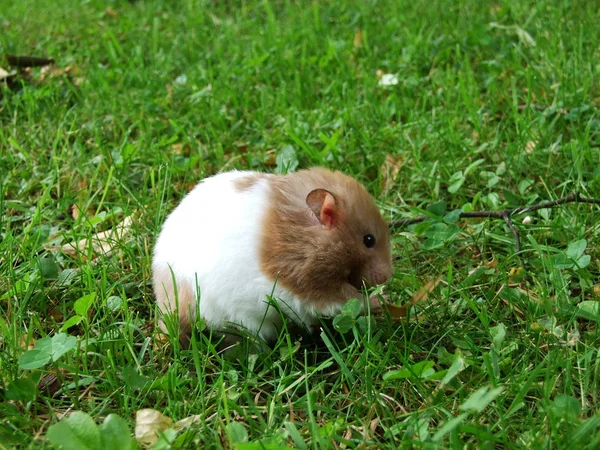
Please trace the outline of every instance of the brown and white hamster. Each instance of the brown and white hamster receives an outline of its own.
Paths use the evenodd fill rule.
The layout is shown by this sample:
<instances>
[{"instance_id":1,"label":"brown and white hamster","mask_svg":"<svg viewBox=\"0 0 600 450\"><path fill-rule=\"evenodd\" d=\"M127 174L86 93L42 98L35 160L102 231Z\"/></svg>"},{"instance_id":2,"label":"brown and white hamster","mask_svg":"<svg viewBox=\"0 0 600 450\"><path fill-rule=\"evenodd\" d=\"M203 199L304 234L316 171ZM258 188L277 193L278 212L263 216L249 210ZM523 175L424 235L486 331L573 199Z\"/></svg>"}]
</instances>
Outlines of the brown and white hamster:
<instances>
[{"instance_id":1,"label":"brown and white hamster","mask_svg":"<svg viewBox=\"0 0 600 450\"><path fill-rule=\"evenodd\" d=\"M176 312L180 325L181 338L185 338L198 311L208 326L216 330L223 330L235 323L268 340L274 339L282 322L281 316L269 302L267 296L274 298L285 315L299 324L309 327L318 323L317 315L331 316L338 312L347 300L360 297L361 284L374 285L386 282L392 274L392 266L388 228L372 198L361 184L349 176L322 168L314 168L285 175L276 175L245 171L226 172L204 179L187 195L166 220L155 245L152 264L154 292L162 314Z\"/></svg>"}]
</instances>

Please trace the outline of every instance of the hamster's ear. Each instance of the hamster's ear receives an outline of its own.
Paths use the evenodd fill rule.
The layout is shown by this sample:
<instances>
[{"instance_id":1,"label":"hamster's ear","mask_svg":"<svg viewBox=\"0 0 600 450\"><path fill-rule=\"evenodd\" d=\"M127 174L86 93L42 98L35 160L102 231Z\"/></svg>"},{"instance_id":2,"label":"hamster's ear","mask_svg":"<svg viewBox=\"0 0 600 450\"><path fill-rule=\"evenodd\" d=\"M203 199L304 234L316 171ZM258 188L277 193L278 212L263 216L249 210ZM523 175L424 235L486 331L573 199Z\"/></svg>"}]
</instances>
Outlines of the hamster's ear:
<instances>
[{"instance_id":1,"label":"hamster's ear","mask_svg":"<svg viewBox=\"0 0 600 450\"><path fill-rule=\"evenodd\" d=\"M315 189L309 193L306 199L306 203L315 215L321 224L325 225L327 228L331 229L337 226L339 221L339 210L334 195L325 189Z\"/></svg>"}]
</instances>

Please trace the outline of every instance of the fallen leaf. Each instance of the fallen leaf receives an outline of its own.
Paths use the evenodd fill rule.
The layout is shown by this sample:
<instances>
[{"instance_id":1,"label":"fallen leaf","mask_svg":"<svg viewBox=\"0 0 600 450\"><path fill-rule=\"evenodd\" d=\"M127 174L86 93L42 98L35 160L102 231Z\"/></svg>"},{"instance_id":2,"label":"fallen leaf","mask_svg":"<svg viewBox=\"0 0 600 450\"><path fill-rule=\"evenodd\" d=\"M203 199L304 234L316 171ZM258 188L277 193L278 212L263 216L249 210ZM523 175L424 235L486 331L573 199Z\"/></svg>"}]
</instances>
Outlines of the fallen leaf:
<instances>
[{"instance_id":1,"label":"fallen leaf","mask_svg":"<svg viewBox=\"0 0 600 450\"><path fill-rule=\"evenodd\" d=\"M40 81L43 82L51 78L53 78L64 75L65 71L63 68L58 67L51 65L46 65L41 68L40 73Z\"/></svg>"},{"instance_id":2,"label":"fallen leaf","mask_svg":"<svg viewBox=\"0 0 600 450\"><path fill-rule=\"evenodd\" d=\"M235 142L234 144L240 152L245 153L246 153L250 145L250 142L244 141L237 141L239 142Z\"/></svg>"},{"instance_id":3,"label":"fallen leaf","mask_svg":"<svg viewBox=\"0 0 600 450\"><path fill-rule=\"evenodd\" d=\"M566 343L570 346L576 345L580 338L580 334L578 330L574 330L567 333Z\"/></svg>"},{"instance_id":4,"label":"fallen leaf","mask_svg":"<svg viewBox=\"0 0 600 450\"><path fill-rule=\"evenodd\" d=\"M106 15L112 17L112 18L116 18L118 15L118 13L113 9L109 7L107 7L104 12L105 12Z\"/></svg>"},{"instance_id":5,"label":"fallen leaf","mask_svg":"<svg viewBox=\"0 0 600 450\"><path fill-rule=\"evenodd\" d=\"M411 300L411 304L413 305L420 302L427 300L429 294L437 287L440 282L442 277L440 275L434 279L426 282L421 289L414 293Z\"/></svg>"},{"instance_id":6,"label":"fallen leaf","mask_svg":"<svg viewBox=\"0 0 600 450\"><path fill-rule=\"evenodd\" d=\"M265 166L267 166L271 167L276 166L276 160L277 150L273 149L271 150L267 150L264 161L263 162Z\"/></svg>"},{"instance_id":7,"label":"fallen leaf","mask_svg":"<svg viewBox=\"0 0 600 450\"><path fill-rule=\"evenodd\" d=\"M378 85L384 87L392 86L397 85L399 81L397 76L393 74L383 74L379 80Z\"/></svg>"},{"instance_id":8,"label":"fallen leaf","mask_svg":"<svg viewBox=\"0 0 600 450\"><path fill-rule=\"evenodd\" d=\"M214 26L220 26L222 23L221 19L219 18L215 15L211 13L209 13L209 17L210 17L212 21Z\"/></svg>"},{"instance_id":9,"label":"fallen leaf","mask_svg":"<svg viewBox=\"0 0 600 450\"><path fill-rule=\"evenodd\" d=\"M371 421L369 427L370 430L372 434L376 434L375 433L380 421L379 417L377 417Z\"/></svg>"},{"instance_id":10,"label":"fallen leaf","mask_svg":"<svg viewBox=\"0 0 600 450\"><path fill-rule=\"evenodd\" d=\"M187 157L189 157L191 152L191 148L189 144L187 143L176 143L171 146L173 153Z\"/></svg>"},{"instance_id":11,"label":"fallen leaf","mask_svg":"<svg viewBox=\"0 0 600 450\"><path fill-rule=\"evenodd\" d=\"M35 339L32 337L28 337L27 335L23 335L19 340L18 344L21 349L32 350L35 346Z\"/></svg>"},{"instance_id":12,"label":"fallen leaf","mask_svg":"<svg viewBox=\"0 0 600 450\"><path fill-rule=\"evenodd\" d=\"M188 82L188 78L186 74L184 73L176 77L176 78L173 83L174 85L179 86L185 86Z\"/></svg>"},{"instance_id":13,"label":"fallen leaf","mask_svg":"<svg viewBox=\"0 0 600 450\"><path fill-rule=\"evenodd\" d=\"M73 204L70 209L71 215L74 220L77 220L81 213L81 211L78 205L77 204Z\"/></svg>"},{"instance_id":14,"label":"fallen leaf","mask_svg":"<svg viewBox=\"0 0 600 450\"><path fill-rule=\"evenodd\" d=\"M38 391L44 391L51 397L55 396L54 395L62 386L58 379L56 375L52 373L45 373L42 377L38 383Z\"/></svg>"},{"instance_id":15,"label":"fallen leaf","mask_svg":"<svg viewBox=\"0 0 600 450\"><path fill-rule=\"evenodd\" d=\"M405 159L401 155L393 156L388 154L381 168L383 195L387 194L393 186L397 176L405 163Z\"/></svg>"},{"instance_id":16,"label":"fallen leaf","mask_svg":"<svg viewBox=\"0 0 600 450\"><path fill-rule=\"evenodd\" d=\"M357 32L355 34L353 41L353 46L356 50L357 49L363 46L363 32L361 28L359 28Z\"/></svg>"},{"instance_id":17,"label":"fallen leaf","mask_svg":"<svg viewBox=\"0 0 600 450\"><path fill-rule=\"evenodd\" d=\"M135 436L136 440L141 443L151 445L158 441L159 433L169 428L173 425L172 419L153 409L143 409L136 412Z\"/></svg>"},{"instance_id":18,"label":"fallen leaf","mask_svg":"<svg viewBox=\"0 0 600 450\"><path fill-rule=\"evenodd\" d=\"M485 267L492 268L492 269L497 267L498 263L496 258L494 257L493 259L485 264Z\"/></svg>"},{"instance_id":19,"label":"fallen leaf","mask_svg":"<svg viewBox=\"0 0 600 450\"><path fill-rule=\"evenodd\" d=\"M60 308L53 308L48 311L47 316L50 317L57 322L61 322L62 321L64 317L63 313Z\"/></svg>"},{"instance_id":20,"label":"fallen leaf","mask_svg":"<svg viewBox=\"0 0 600 450\"><path fill-rule=\"evenodd\" d=\"M398 319L403 318L407 316L407 309L405 305L400 306L392 304L387 304L386 307L389 313L391 318L396 319Z\"/></svg>"},{"instance_id":21,"label":"fallen leaf","mask_svg":"<svg viewBox=\"0 0 600 450\"><path fill-rule=\"evenodd\" d=\"M0 68L0 81L8 80L8 79L13 77L15 76L17 72L15 71L7 71L1 67Z\"/></svg>"},{"instance_id":22,"label":"fallen leaf","mask_svg":"<svg viewBox=\"0 0 600 450\"><path fill-rule=\"evenodd\" d=\"M177 421L172 428L178 431L189 428L192 425L198 423L201 419L201 415L194 415Z\"/></svg>"},{"instance_id":23,"label":"fallen leaf","mask_svg":"<svg viewBox=\"0 0 600 450\"><path fill-rule=\"evenodd\" d=\"M153 348L156 351L160 351L164 348L169 346L170 345L170 341L169 336L162 331L163 330L158 329L158 332L154 335Z\"/></svg>"},{"instance_id":24,"label":"fallen leaf","mask_svg":"<svg viewBox=\"0 0 600 450\"><path fill-rule=\"evenodd\" d=\"M85 253L91 243L94 257L101 255L107 255L111 254L118 242L124 238L131 230L132 216L128 216L113 228L113 229L97 233L90 238L85 238L78 241L66 244L60 247L60 251L71 256L76 256L81 253Z\"/></svg>"},{"instance_id":25,"label":"fallen leaf","mask_svg":"<svg viewBox=\"0 0 600 450\"><path fill-rule=\"evenodd\" d=\"M82 77L76 77L72 79L72 81L73 85L78 86L82 85L86 80L86 78Z\"/></svg>"},{"instance_id":26,"label":"fallen leaf","mask_svg":"<svg viewBox=\"0 0 600 450\"><path fill-rule=\"evenodd\" d=\"M74 66L58 67L54 65L46 65L41 68L40 73L40 82L45 82L51 79L65 77L69 79L74 85L79 85L86 79L81 76L81 70Z\"/></svg>"},{"instance_id":27,"label":"fallen leaf","mask_svg":"<svg viewBox=\"0 0 600 450\"><path fill-rule=\"evenodd\" d=\"M534 151L536 147L536 143L533 141L528 141L525 147L525 152L527 153L531 153Z\"/></svg>"},{"instance_id":28,"label":"fallen leaf","mask_svg":"<svg viewBox=\"0 0 600 450\"><path fill-rule=\"evenodd\" d=\"M352 428L351 428L350 428L345 432L344 439L348 441L352 438ZM352 427L354 428L358 428L356 427Z\"/></svg>"}]
</instances>

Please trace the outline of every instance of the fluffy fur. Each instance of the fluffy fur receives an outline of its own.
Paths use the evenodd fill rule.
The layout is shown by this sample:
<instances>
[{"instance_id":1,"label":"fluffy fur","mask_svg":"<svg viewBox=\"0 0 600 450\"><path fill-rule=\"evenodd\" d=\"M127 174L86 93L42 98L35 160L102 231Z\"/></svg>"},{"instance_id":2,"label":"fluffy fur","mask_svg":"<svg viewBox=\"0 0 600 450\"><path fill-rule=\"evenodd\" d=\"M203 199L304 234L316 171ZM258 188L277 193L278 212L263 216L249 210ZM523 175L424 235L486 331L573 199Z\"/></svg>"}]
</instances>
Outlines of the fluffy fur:
<instances>
[{"instance_id":1,"label":"fluffy fur","mask_svg":"<svg viewBox=\"0 0 600 450\"><path fill-rule=\"evenodd\" d=\"M313 169L284 176L278 176L246 171L227 172L202 180L166 219L154 249L153 262L153 285L158 304L163 314L177 313L182 338L189 334L190 324L200 307L200 315L211 329L223 330L232 324L240 325L268 340L274 339L281 324L280 313L267 302L271 292L286 316L307 327L317 323L316 314L331 315L338 311L346 300L360 295L358 289L362 278L373 284L384 282L391 274L391 260L386 225L365 189L356 181L338 172L333 173L322 169ZM335 227L326 226L319 221L319 199L327 199L327 212L333 214ZM362 248L363 233L376 234L379 243L376 249ZM328 191L308 197L311 190L321 188Z\"/></svg>"},{"instance_id":2,"label":"fluffy fur","mask_svg":"<svg viewBox=\"0 0 600 450\"><path fill-rule=\"evenodd\" d=\"M178 308L181 334L189 333L189 321L195 317L198 303L200 307L200 315L211 328L224 329L231 323L240 325L268 340L276 337L281 321L279 313L272 307L268 308L267 296L273 292L284 312L297 321L309 325L314 323L314 312L310 306L301 302L286 290L278 286L260 271L258 247L269 192L267 178L261 178L251 185L239 190L234 181L254 176L253 172L236 171L221 174L204 180L189 193L167 219L154 248L153 267L153 281L155 294L162 313L174 313ZM173 274L177 284L177 299L172 284Z\"/></svg>"}]
</instances>

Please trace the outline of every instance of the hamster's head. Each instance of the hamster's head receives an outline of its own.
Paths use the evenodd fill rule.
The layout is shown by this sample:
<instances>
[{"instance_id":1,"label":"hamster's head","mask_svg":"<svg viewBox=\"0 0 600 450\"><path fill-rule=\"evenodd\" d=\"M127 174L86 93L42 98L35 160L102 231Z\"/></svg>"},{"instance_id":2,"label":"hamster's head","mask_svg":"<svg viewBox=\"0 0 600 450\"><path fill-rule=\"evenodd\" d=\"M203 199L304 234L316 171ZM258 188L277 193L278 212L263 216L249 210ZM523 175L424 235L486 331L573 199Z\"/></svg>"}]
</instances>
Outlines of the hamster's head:
<instances>
[{"instance_id":1,"label":"hamster's head","mask_svg":"<svg viewBox=\"0 0 600 450\"><path fill-rule=\"evenodd\" d=\"M324 246L322 258L339 267L349 283L360 290L363 285L373 286L385 283L392 275L392 262L388 226L382 217L372 198L364 187L351 177L336 173L337 179L330 189L318 188L311 191L306 198L306 203L314 215L314 219L328 230L329 245Z\"/></svg>"}]
</instances>

